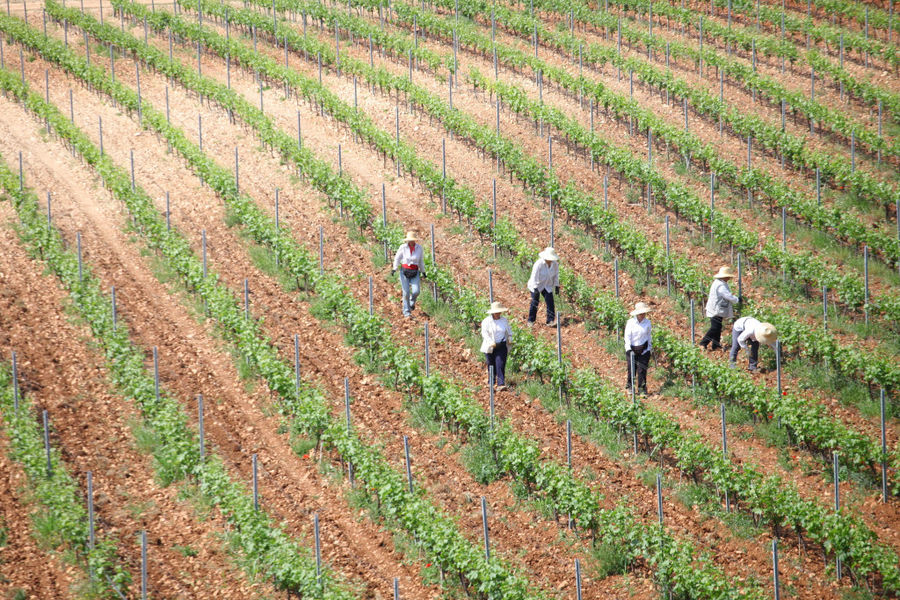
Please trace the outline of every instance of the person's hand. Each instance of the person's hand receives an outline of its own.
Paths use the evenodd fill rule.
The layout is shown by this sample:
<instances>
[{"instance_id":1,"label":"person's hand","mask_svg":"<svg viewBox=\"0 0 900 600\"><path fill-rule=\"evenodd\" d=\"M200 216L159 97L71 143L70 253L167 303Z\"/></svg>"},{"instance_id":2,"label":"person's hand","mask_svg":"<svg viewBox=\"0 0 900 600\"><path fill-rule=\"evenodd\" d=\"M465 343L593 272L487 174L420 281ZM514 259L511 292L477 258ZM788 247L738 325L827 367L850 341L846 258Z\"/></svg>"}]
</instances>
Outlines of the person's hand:
<instances>
[{"instance_id":1,"label":"person's hand","mask_svg":"<svg viewBox=\"0 0 900 600\"><path fill-rule=\"evenodd\" d=\"M392 269L391 272L391 276L394 276L396 273L396 269Z\"/></svg>"},{"instance_id":2,"label":"person's hand","mask_svg":"<svg viewBox=\"0 0 900 600\"><path fill-rule=\"evenodd\" d=\"M421 278L423 279L427 278L427 276L425 272L423 272L425 271L421 272Z\"/></svg>"},{"instance_id":3,"label":"person's hand","mask_svg":"<svg viewBox=\"0 0 900 600\"><path fill-rule=\"evenodd\" d=\"M496 346L496 344L491 344L489 347L489 349L488 354L493 353L494 350Z\"/></svg>"}]
</instances>

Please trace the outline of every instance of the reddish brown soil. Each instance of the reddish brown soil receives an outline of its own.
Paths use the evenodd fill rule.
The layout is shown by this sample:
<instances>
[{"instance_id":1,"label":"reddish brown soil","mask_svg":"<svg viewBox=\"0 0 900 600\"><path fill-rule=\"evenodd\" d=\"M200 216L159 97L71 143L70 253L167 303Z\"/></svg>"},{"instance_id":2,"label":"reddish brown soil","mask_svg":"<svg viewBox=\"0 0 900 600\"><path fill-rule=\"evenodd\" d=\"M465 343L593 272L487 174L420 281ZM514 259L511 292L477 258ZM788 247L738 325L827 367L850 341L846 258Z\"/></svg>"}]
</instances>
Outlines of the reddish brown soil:
<instances>
[{"instance_id":1,"label":"reddish brown soil","mask_svg":"<svg viewBox=\"0 0 900 600\"><path fill-rule=\"evenodd\" d=\"M562 437L558 434L551 437L549 441L545 435L543 444L553 444L556 449L550 453L557 455L561 450L560 444ZM354 175L357 175L357 171L360 169L360 165L367 164L367 161L359 160L348 160L345 164L351 165L347 169L352 169ZM479 367L475 367L475 373L472 373L471 368L471 361L467 361L465 364L469 365L467 368L470 374L476 381L481 380L481 370ZM280 107L284 106L276 101L267 99L264 102L267 107L277 107L270 109L275 112L281 112ZM644 488L642 492L647 501L648 507L647 513L650 514L652 511L652 493ZM308 124L305 128L307 137L305 137L305 143L312 145L317 142L311 138L317 134L310 133L310 131ZM345 145L345 160L352 150L354 146L350 140L344 139L342 141ZM357 287L359 296L363 296L365 287L365 283L361 282ZM396 301L389 306L389 311L393 314L398 312ZM256 93L252 86L247 92L247 97L250 98ZM271 313L279 314L278 310L273 310L271 306L267 308L266 314L273 314ZM208 64L204 64L204 72L208 74L212 72L211 68ZM424 220L422 214L412 217L417 221L421 223ZM449 355L459 356L459 352L464 350L460 348L457 350L451 351ZM553 427L553 426L546 423L541 423L538 428L539 429L543 428L545 431L548 426ZM502 293L507 294L511 293L507 289L502 292L499 289L495 288L496 293L500 294ZM375 297L381 297L381 290L382 284L378 281L379 290ZM307 234L310 238L315 239L315 229ZM327 258L327 262L333 263L336 259L329 255ZM449 253L455 256L459 250L455 249ZM441 353L436 353L436 360L442 358ZM477 254L473 254L471 260L477 260ZM326 234L328 240L332 239L330 232ZM440 339L440 335L439 333L435 335L435 339ZM403 220L406 222L410 222L409 216ZM342 255L338 260L346 259L346 257ZM404 212L407 210L404 206L400 209ZM372 102L376 99L372 98L366 101ZM631 485L638 483L632 479ZM364 175L360 175L364 179L368 178ZM256 172L258 171L255 167L252 171ZM603 468L604 472L608 467L604 466ZM391 210L394 211L395 207L392 206ZM305 119L303 123L308 123ZM444 240L443 233L441 239ZM339 245L343 248L343 243ZM233 83L234 81L234 73L233 75ZM399 184L403 184L402 180ZM636 485L640 487L640 483ZM455 259L454 263L458 262Z\"/></svg>"},{"instance_id":2,"label":"reddish brown soil","mask_svg":"<svg viewBox=\"0 0 900 600\"><path fill-rule=\"evenodd\" d=\"M16 220L8 202L0 205L4 251L0 271L15 275L6 278L4 307L0 314L3 352L17 351L22 390L28 395L36 411L47 410L52 428L51 443L60 450L69 473L84 486L86 471L93 471L98 535L116 540L122 563L134 576L130 595L140 595L140 530L148 531L148 592L161 597L194 597L212 594L214 582L223 584L222 598L240 598L273 593L269 585L250 582L231 563L221 538L226 526L217 514L201 514L191 503L178 498L178 486L162 488L156 483L150 457L136 450L133 432L142 419L131 404L111 390L103 359L90 345L90 332L64 312L68 299L54 278L42 275L42 266L29 258L10 225ZM71 566L57 585L63 589L72 576ZM15 568L20 576L30 571L25 560Z\"/></svg>"},{"instance_id":3,"label":"reddish brown soil","mask_svg":"<svg viewBox=\"0 0 900 600\"><path fill-rule=\"evenodd\" d=\"M303 336L301 370L328 390L338 411L344 376L350 375L354 398L354 419L362 434L385 445L387 454L401 457L402 435L409 434L415 458L415 477L445 509L457 516L462 530L476 543L480 540L480 514L474 501L482 494L492 501L492 539L499 550L545 588L563 590L571 581L569 541L557 539L557 528L520 505L502 482L481 486L464 470L446 439L409 428L401 395L386 390L356 366L336 327L326 327L247 259L240 236L223 225L221 203L149 134L135 134L135 124L100 99L78 88L76 121L96 139L96 116L103 115L105 148L120 165L128 165L128 149L135 147L138 182L162 203L166 189L173 193L173 222L199 246L199 229L208 233L210 265L238 295L245 276L249 280L253 314L266 316L266 331L290 361L292 333L314 330L317 336ZM399 564L388 537L347 509L340 486L331 485L314 467L293 456L274 418L264 416L269 400L264 392L242 382L207 326L197 323L190 298L173 298L151 275L146 261L120 230L123 219L115 202L101 191L85 194L73 190L55 203L56 220L71 240L79 228L107 286L116 285L122 310L142 346L160 346L163 381L193 410L192 397L208 388L208 434L233 471L249 480L249 454L259 451L264 470L263 503L296 533L309 532L309 513L326 505L326 560L351 579L364 581L376 595L386 594L388 578L403 571L403 586L420 586L416 570ZM177 89L171 89L174 122L187 132L196 131L197 113L203 113L204 148L223 165L233 164L233 147L241 146L241 188L271 208L275 185L282 189L281 217L307 247L314 248L319 225L327 235L326 264L347 274L377 274L364 250L321 210L318 195L293 180L271 155L254 151L258 144L244 129L228 124L225 115ZM379 206L380 183L388 178L389 216L423 232L437 220L438 254L464 282L486 284L484 250L438 215L439 206L418 200L422 193L407 175L395 181L374 152L353 142L350 133L318 117L308 106L282 101L278 86L265 92L265 109L286 130L293 131L298 107L304 122L304 142L337 163L336 144L342 142L344 170L369 191L373 206ZM717 562L739 577L767 572L766 540L738 540L722 525L666 499L667 525L717 554ZM655 519L654 493L635 478L640 468L578 439L575 444L575 467L589 466L598 473L608 502L627 497L646 520ZM545 412L523 403L518 393L499 396L498 411L511 417L519 430L537 439L548 455L564 457L563 429ZM460 341L432 323L436 365L472 387L483 385L483 369ZM618 380L621 362L575 319L566 330L566 346L572 358ZM796 545L787 543L785 567L800 597L832 597L838 592L822 576L821 558L802 557ZM448 140L448 168L489 199L491 164L457 141ZM535 239L547 237L546 219L530 207L519 189L500 178L497 205ZM376 308L391 319L397 336L421 340L421 320L400 320L396 285L376 276ZM441 131L418 116L411 118L401 110L401 133L432 156L439 156ZM640 597L652 593L645 578L615 578L591 582L586 597L617 597L629 588ZM581 250L557 228L558 244L569 261L593 265L592 284L610 285L611 267ZM715 441L718 425L716 418L666 398L665 408ZM383 128L392 130L394 101L360 88L360 104ZM48 168L51 182L88 190L92 176L74 162L63 177L61 167ZM487 123L493 123L491 106L461 86L453 101ZM758 444L735 440L736 454L774 468L776 453ZM510 306L522 305L522 291L504 274L495 271L494 294ZM164 77L142 74L142 91L159 109L164 105ZM538 156L544 143L504 119L502 127ZM232 74L232 83L252 102L260 98L251 76ZM67 92L66 78L53 70L50 96L63 107ZM352 98L351 82L326 73L326 84L346 98ZM202 71L225 82L224 63L205 56ZM8 142L54 149L57 165L69 161L57 144L44 145L32 138ZM560 169L581 177L587 168L559 152ZM44 63L38 59L26 67L31 84L42 87ZM366 279L354 276L347 281L358 300L366 299ZM865 510L881 524L896 522L896 515L875 514L879 507L867 503ZM133 68L117 63L117 79L133 82ZM827 486L816 480L800 486L808 493L827 492ZM662 301L660 320L684 320ZM620 210L629 211L622 189L610 195ZM315 68L292 56L292 67L312 75ZM628 213L649 230L652 225L639 208ZM433 589L412 587L419 597L431 597ZM625 279L626 300L634 299L632 283ZM283 55L262 45L261 49L280 59ZM30 155L28 170L41 161ZM422 74L418 82L437 86ZM583 545L576 544L576 555L584 555Z\"/></svg>"}]
</instances>

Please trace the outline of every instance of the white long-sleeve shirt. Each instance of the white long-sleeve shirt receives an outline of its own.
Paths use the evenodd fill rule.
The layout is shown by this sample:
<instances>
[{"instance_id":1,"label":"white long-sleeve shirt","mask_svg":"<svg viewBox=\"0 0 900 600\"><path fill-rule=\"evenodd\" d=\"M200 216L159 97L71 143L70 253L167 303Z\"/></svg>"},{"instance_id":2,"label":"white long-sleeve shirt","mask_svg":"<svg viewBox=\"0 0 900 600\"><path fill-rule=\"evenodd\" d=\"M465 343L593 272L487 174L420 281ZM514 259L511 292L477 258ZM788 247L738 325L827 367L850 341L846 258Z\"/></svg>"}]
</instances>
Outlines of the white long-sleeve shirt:
<instances>
[{"instance_id":1,"label":"white long-sleeve shirt","mask_svg":"<svg viewBox=\"0 0 900 600\"><path fill-rule=\"evenodd\" d=\"M651 324L650 319L645 317L640 323L636 317L631 317L627 322L625 327L624 334L625 350L628 351L637 346L647 343L647 347L644 353L649 352L652 347Z\"/></svg>"},{"instance_id":2,"label":"white long-sleeve shirt","mask_svg":"<svg viewBox=\"0 0 900 600\"><path fill-rule=\"evenodd\" d=\"M735 321L732 331L732 336L738 335L738 342L740 347L746 349L749 341L756 341L755 334L756 328L760 325L760 321L752 317L746 316L748 317L742 317Z\"/></svg>"},{"instance_id":3,"label":"white long-sleeve shirt","mask_svg":"<svg viewBox=\"0 0 900 600\"><path fill-rule=\"evenodd\" d=\"M492 315L488 315L481 323L481 333L483 341L479 351L486 353L490 353L493 345L505 341L509 341L513 335L508 321L506 317L501 317L495 320Z\"/></svg>"},{"instance_id":4,"label":"white long-sleeve shirt","mask_svg":"<svg viewBox=\"0 0 900 600\"><path fill-rule=\"evenodd\" d=\"M734 314L732 305L738 302L738 297L732 294L726 282L721 279L714 279L709 292L708 300L706 304L706 317L711 318L717 316L725 318L731 318Z\"/></svg>"},{"instance_id":5,"label":"white long-sleeve shirt","mask_svg":"<svg viewBox=\"0 0 900 600\"><path fill-rule=\"evenodd\" d=\"M549 267L545 259L539 259L534 263L527 286L530 292L537 290L544 291L552 291L555 287L559 286L559 266L557 261L551 261Z\"/></svg>"},{"instance_id":6,"label":"white long-sleeve shirt","mask_svg":"<svg viewBox=\"0 0 900 600\"><path fill-rule=\"evenodd\" d=\"M414 250L410 250L408 243L403 243L397 251L393 263L393 269L395 270L399 268L401 264L412 265L416 265L421 273L425 268L423 247L416 242Z\"/></svg>"}]
</instances>

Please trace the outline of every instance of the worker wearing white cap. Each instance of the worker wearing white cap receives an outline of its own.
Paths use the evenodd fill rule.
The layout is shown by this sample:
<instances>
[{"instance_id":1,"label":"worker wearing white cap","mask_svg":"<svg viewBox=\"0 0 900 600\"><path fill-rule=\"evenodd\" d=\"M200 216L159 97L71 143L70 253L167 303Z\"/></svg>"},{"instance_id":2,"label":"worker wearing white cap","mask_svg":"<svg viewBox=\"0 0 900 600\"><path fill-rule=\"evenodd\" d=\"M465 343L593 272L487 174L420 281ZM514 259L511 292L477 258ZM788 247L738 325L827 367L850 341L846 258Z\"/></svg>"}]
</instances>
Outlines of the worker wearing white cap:
<instances>
[{"instance_id":1,"label":"worker wearing white cap","mask_svg":"<svg viewBox=\"0 0 900 600\"><path fill-rule=\"evenodd\" d=\"M631 389L633 384L632 375L632 369L637 379L637 390L647 395L647 386L646 379L652 348L651 322L646 315L653 309L643 302L637 302L634 309L630 312L631 318L627 321L624 332L624 339L628 372L626 389Z\"/></svg>"},{"instance_id":2,"label":"worker wearing white cap","mask_svg":"<svg viewBox=\"0 0 900 600\"><path fill-rule=\"evenodd\" d=\"M539 255L538 260L534 263L527 286L532 295L527 323L530 327L536 321L537 311L541 296L543 296L546 304L546 324L550 326L554 325L556 320L555 306L553 292L559 293L559 257L553 247L546 247Z\"/></svg>"},{"instance_id":3,"label":"worker wearing white cap","mask_svg":"<svg viewBox=\"0 0 900 600\"><path fill-rule=\"evenodd\" d=\"M404 317L410 317L411 312L415 307L416 300L420 291L420 277L425 277L424 251L421 245L417 244L418 239L413 231L407 231L403 243L396 252L391 273L393 275L400 269L400 279L402 291L402 311Z\"/></svg>"},{"instance_id":4,"label":"worker wearing white cap","mask_svg":"<svg viewBox=\"0 0 900 600\"><path fill-rule=\"evenodd\" d=\"M488 311L488 316L481 323L482 344L479 350L485 354L488 368L493 367L494 371L494 382L500 392L505 390L505 368L508 351L508 346L511 339L512 333L508 320L503 315L508 309L502 306L501 302L492 302Z\"/></svg>"},{"instance_id":5,"label":"worker wearing white cap","mask_svg":"<svg viewBox=\"0 0 900 600\"><path fill-rule=\"evenodd\" d=\"M730 356L730 367L735 368L737 356L741 348L749 348L749 363L748 370L755 373L758 369L758 353L760 342L774 348L778 335L776 328L770 323L761 322L755 318L747 316L736 319L732 331L732 346Z\"/></svg>"},{"instance_id":6,"label":"worker wearing white cap","mask_svg":"<svg viewBox=\"0 0 900 600\"><path fill-rule=\"evenodd\" d=\"M735 276L730 267L722 266L714 276L714 280L711 286L705 309L706 315L710 320L710 327L698 344L706 349L708 345L711 350L717 350L722 347L721 342L721 334L724 319L734 317L733 305L738 302L738 297L730 292L727 281Z\"/></svg>"}]
</instances>

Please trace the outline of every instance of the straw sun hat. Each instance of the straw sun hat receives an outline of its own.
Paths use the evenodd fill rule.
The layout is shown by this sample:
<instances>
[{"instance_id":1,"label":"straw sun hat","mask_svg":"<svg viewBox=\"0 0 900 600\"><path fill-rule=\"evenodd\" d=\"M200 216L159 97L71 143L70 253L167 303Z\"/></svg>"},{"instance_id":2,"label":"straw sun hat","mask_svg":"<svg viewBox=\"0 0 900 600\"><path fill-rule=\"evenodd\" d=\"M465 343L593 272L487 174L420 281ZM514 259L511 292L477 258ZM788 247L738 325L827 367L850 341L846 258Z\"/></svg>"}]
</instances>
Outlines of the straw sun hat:
<instances>
[{"instance_id":1,"label":"straw sun hat","mask_svg":"<svg viewBox=\"0 0 900 600\"><path fill-rule=\"evenodd\" d=\"M772 324L763 322L759 324L755 329L754 332L755 337L758 342L765 344L769 346L774 346L776 339L777 341L778 334L776 329Z\"/></svg>"},{"instance_id":2,"label":"straw sun hat","mask_svg":"<svg viewBox=\"0 0 900 600\"><path fill-rule=\"evenodd\" d=\"M414 231L407 231L403 240L404 243L412 241L417 243L418 239Z\"/></svg>"},{"instance_id":3,"label":"straw sun hat","mask_svg":"<svg viewBox=\"0 0 900 600\"><path fill-rule=\"evenodd\" d=\"M732 278L736 277L731 267L726 266L722 266L714 276L714 278L719 279L723 279Z\"/></svg>"},{"instance_id":4,"label":"straw sun hat","mask_svg":"<svg viewBox=\"0 0 900 600\"><path fill-rule=\"evenodd\" d=\"M503 307L502 302L496 301L491 303L489 310L486 312L489 314L494 314L507 312L509 309Z\"/></svg>"},{"instance_id":5,"label":"straw sun hat","mask_svg":"<svg viewBox=\"0 0 900 600\"><path fill-rule=\"evenodd\" d=\"M542 260L558 261L559 257L554 248L552 247L546 247L543 251L539 253L539 258L544 259Z\"/></svg>"},{"instance_id":6,"label":"straw sun hat","mask_svg":"<svg viewBox=\"0 0 900 600\"><path fill-rule=\"evenodd\" d=\"M651 312L652 309L644 302L637 302L635 306L634 310L630 312L630 316L635 316Z\"/></svg>"}]
</instances>

